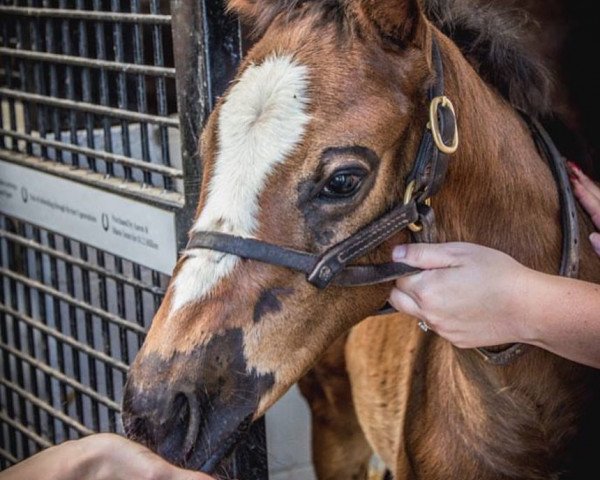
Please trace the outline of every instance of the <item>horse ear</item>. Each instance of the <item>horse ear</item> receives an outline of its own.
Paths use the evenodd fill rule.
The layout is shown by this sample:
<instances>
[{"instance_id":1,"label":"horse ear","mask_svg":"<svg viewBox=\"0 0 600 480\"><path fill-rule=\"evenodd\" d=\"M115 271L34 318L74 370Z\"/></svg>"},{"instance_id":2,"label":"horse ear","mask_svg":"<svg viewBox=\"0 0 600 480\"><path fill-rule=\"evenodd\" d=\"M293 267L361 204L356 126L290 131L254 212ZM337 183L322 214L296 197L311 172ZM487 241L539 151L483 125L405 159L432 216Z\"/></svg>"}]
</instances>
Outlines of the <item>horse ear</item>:
<instances>
[{"instance_id":1,"label":"horse ear","mask_svg":"<svg viewBox=\"0 0 600 480\"><path fill-rule=\"evenodd\" d=\"M362 19L367 21L384 40L389 41L400 46L404 46L411 43L415 43L420 44L424 38L426 33L425 20L419 4L419 0L357 0L359 6Z\"/></svg>"},{"instance_id":2,"label":"horse ear","mask_svg":"<svg viewBox=\"0 0 600 480\"><path fill-rule=\"evenodd\" d=\"M260 35L264 32L274 19L285 7L286 2L275 0L227 0L227 10L237 15L252 28L254 35Z\"/></svg>"}]
</instances>

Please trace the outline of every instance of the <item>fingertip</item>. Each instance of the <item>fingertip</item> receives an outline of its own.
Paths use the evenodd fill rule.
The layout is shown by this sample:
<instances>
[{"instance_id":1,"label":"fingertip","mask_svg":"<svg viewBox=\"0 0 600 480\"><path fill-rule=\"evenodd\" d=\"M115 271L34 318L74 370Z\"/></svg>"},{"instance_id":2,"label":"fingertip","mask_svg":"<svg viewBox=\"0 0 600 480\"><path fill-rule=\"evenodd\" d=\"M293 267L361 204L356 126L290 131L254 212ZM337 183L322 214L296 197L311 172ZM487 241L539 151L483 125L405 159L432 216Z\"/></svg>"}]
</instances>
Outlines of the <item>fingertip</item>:
<instances>
[{"instance_id":1,"label":"fingertip","mask_svg":"<svg viewBox=\"0 0 600 480\"><path fill-rule=\"evenodd\" d=\"M569 170L574 171L576 171L580 170L580 169L576 163L570 160L568 160L567 159L566 164Z\"/></svg>"},{"instance_id":2,"label":"fingertip","mask_svg":"<svg viewBox=\"0 0 600 480\"><path fill-rule=\"evenodd\" d=\"M580 167L575 163L571 161L567 161L567 166L570 173L577 178L584 177L585 175Z\"/></svg>"},{"instance_id":3,"label":"fingertip","mask_svg":"<svg viewBox=\"0 0 600 480\"><path fill-rule=\"evenodd\" d=\"M402 260L406 258L408 247L407 249L407 245L402 244L404 245L399 245L394 248L392 254L392 256L393 260L397 262Z\"/></svg>"}]
</instances>

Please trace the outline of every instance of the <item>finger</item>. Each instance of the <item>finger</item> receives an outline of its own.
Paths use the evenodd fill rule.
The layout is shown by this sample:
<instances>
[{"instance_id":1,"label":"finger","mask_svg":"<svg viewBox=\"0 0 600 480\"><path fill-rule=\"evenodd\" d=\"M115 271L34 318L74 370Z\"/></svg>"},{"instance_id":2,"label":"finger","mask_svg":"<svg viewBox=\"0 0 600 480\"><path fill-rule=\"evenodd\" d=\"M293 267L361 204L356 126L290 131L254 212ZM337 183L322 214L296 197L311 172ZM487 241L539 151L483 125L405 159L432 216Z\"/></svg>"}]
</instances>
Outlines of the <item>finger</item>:
<instances>
[{"instance_id":1,"label":"finger","mask_svg":"<svg viewBox=\"0 0 600 480\"><path fill-rule=\"evenodd\" d=\"M422 313L417 303L406 293L396 288L392 290L390 295L389 302L397 311L408 315L422 319Z\"/></svg>"},{"instance_id":2,"label":"finger","mask_svg":"<svg viewBox=\"0 0 600 480\"><path fill-rule=\"evenodd\" d=\"M588 191L590 195L600 201L600 187L593 182L577 165L570 163L569 165L571 174L574 178L577 181Z\"/></svg>"},{"instance_id":3,"label":"finger","mask_svg":"<svg viewBox=\"0 0 600 480\"><path fill-rule=\"evenodd\" d=\"M428 275L428 271L424 271L416 274L398 278L395 283L396 289L408 297L416 306L419 312L412 312L415 314L423 315L423 305L422 300L423 292L422 292L424 284L425 285L423 277Z\"/></svg>"},{"instance_id":4,"label":"finger","mask_svg":"<svg viewBox=\"0 0 600 480\"><path fill-rule=\"evenodd\" d=\"M600 197L598 197L591 191L578 179L572 179L572 184L576 195L580 201L586 201L589 205L593 210L595 206L597 209L600 204Z\"/></svg>"},{"instance_id":5,"label":"finger","mask_svg":"<svg viewBox=\"0 0 600 480\"><path fill-rule=\"evenodd\" d=\"M594 250L599 257L600 255L600 233L592 233L589 238Z\"/></svg>"},{"instance_id":6,"label":"finger","mask_svg":"<svg viewBox=\"0 0 600 480\"><path fill-rule=\"evenodd\" d=\"M596 228L600 229L600 200L594 196L576 179L573 183L574 192L577 198L586 211L590 216Z\"/></svg>"},{"instance_id":7,"label":"finger","mask_svg":"<svg viewBox=\"0 0 600 480\"><path fill-rule=\"evenodd\" d=\"M434 269L452 267L457 265L457 259L451 243L443 244L410 244L400 245L394 248L393 253L393 261L403 262L411 266L423 269Z\"/></svg>"}]
</instances>

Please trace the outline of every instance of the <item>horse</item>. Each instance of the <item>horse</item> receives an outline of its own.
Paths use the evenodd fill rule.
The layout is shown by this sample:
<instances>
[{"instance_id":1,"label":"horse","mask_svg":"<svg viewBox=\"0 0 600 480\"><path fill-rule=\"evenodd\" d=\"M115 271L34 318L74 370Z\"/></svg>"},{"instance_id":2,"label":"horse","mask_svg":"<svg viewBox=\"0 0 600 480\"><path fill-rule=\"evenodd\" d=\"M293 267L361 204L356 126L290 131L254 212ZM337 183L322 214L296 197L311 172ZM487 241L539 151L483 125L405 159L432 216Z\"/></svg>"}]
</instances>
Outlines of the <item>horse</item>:
<instances>
[{"instance_id":1,"label":"horse","mask_svg":"<svg viewBox=\"0 0 600 480\"><path fill-rule=\"evenodd\" d=\"M434 333L422 331L415 320L397 313L377 315L388 299L395 275L410 272L390 262L392 246L421 238L435 230L435 241L469 241L502 250L533 269L557 274L562 256L561 200L550 168L532 134L532 124L519 110L540 115L548 105L546 73L533 59L520 55L506 74L474 68L454 41L435 26L418 0L229 0L228 8L252 24L258 38L203 128L200 145L204 166L200 199L188 246L177 262L168 290L128 375L122 404L125 433L179 466L211 472L225 459L250 423L259 418L297 381L308 398L313 415L314 442L325 451L314 457L319 479L364 478L370 456L376 452L396 479L422 478L533 479L583 478L594 465L593 435L598 428L598 371L533 346L503 345L486 351L458 348ZM416 190L407 183L424 141L435 133L427 148L448 167L438 188L415 209ZM586 242L580 242L579 279L600 283L600 261ZM352 260L335 280L331 270L339 267L327 253L339 247ZM384 238L379 235L382 217L390 225L390 218L406 227ZM580 208L574 215L582 238L594 228ZM347 250L357 238L369 240L369 249ZM508 362L489 361L504 352L511 352ZM419 169L431 185L432 171Z\"/></svg>"}]
</instances>

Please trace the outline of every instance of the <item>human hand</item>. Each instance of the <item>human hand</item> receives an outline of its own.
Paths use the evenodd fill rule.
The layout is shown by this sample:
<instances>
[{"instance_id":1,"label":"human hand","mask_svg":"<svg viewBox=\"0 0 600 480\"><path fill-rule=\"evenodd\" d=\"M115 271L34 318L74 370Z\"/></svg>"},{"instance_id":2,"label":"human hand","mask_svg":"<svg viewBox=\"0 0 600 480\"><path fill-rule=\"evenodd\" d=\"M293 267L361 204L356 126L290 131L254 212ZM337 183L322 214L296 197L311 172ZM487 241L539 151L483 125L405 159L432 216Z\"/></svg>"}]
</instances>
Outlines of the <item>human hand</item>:
<instances>
[{"instance_id":1,"label":"human hand","mask_svg":"<svg viewBox=\"0 0 600 480\"><path fill-rule=\"evenodd\" d=\"M0 473L0 480L15 480L20 479L43 480L211 480L210 476L200 473L188 471L173 466L145 447L118 435L112 434L95 434L73 441L68 441L45 450Z\"/></svg>"},{"instance_id":2,"label":"human hand","mask_svg":"<svg viewBox=\"0 0 600 480\"><path fill-rule=\"evenodd\" d=\"M432 329L458 347L469 348L488 346L521 341L530 334L524 320L527 316L525 301L528 294L527 289L536 273L502 252L478 245L466 243L446 243L442 244L417 244L401 245L394 250L394 259L425 270L419 273L398 279L389 299L391 304L398 310L422 320Z\"/></svg>"},{"instance_id":3,"label":"human hand","mask_svg":"<svg viewBox=\"0 0 600 480\"><path fill-rule=\"evenodd\" d=\"M593 223L600 232L600 187L584 174L578 166L570 162L568 162L572 186L575 195L581 204L590 216ZM600 233L596 232L590 235L590 240L596 253L600 256Z\"/></svg>"}]
</instances>

